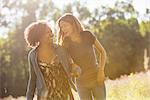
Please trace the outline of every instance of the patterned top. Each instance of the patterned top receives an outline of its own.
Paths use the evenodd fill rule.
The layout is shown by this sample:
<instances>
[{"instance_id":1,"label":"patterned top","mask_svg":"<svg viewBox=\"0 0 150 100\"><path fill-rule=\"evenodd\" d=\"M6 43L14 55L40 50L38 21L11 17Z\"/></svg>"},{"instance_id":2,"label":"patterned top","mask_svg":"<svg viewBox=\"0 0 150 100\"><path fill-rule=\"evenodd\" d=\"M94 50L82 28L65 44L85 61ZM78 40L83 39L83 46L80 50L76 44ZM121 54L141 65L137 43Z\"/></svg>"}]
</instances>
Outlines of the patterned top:
<instances>
[{"instance_id":1,"label":"patterned top","mask_svg":"<svg viewBox=\"0 0 150 100\"><path fill-rule=\"evenodd\" d=\"M47 100L73 100L72 95L71 89L69 83L67 76L67 75L64 70L61 64L62 63L57 62L57 63L55 62L51 64L49 64L39 61L39 66L44 77L45 81L45 82L49 91L48 90L48 95Z\"/></svg>"}]
</instances>

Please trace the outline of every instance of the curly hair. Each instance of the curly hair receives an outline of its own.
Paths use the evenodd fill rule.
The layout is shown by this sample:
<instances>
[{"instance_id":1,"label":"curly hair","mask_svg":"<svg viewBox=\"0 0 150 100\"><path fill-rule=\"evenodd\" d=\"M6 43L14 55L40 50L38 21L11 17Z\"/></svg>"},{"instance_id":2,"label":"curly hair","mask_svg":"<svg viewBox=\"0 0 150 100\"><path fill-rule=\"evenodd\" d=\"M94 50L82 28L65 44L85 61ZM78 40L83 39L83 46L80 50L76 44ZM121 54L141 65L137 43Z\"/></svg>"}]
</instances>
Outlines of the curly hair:
<instances>
[{"instance_id":1,"label":"curly hair","mask_svg":"<svg viewBox=\"0 0 150 100\"><path fill-rule=\"evenodd\" d=\"M39 20L41 21L33 22L29 25L27 26L24 32L24 37L29 47L36 47L40 41L39 41L41 36L45 33L46 29L47 26L48 28L48 25L46 21L45 21Z\"/></svg>"}]
</instances>

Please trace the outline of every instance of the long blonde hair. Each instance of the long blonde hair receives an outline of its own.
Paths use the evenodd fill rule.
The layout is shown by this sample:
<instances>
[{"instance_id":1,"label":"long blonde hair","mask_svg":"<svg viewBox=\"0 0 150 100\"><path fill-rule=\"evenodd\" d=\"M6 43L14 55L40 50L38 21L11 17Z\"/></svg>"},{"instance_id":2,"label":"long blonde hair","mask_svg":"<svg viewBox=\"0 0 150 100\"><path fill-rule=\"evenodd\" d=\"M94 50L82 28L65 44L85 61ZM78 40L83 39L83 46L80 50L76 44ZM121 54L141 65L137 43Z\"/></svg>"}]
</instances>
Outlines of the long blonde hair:
<instances>
[{"instance_id":1,"label":"long blonde hair","mask_svg":"<svg viewBox=\"0 0 150 100\"><path fill-rule=\"evenodd\" d=\"M60 21L64 21L69 23L73 26L73 30L74 32L79 34L80 33L85 30L84 29L84 28L78 19L70 13L65 13L64 15L60 17L57 21L57 26L58 30L57 37L57 42L58 44L62 44L65 34L61 31L60 26Z\"/></svg>"}]
</instances>

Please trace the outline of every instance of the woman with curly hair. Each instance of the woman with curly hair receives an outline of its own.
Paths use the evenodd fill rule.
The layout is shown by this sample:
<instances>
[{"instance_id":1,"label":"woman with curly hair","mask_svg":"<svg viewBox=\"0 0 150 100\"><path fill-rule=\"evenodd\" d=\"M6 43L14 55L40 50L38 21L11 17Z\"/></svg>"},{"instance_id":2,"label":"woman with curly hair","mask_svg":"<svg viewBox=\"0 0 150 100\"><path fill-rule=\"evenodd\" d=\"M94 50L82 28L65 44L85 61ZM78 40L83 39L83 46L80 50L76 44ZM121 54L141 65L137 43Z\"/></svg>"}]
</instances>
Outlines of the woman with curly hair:
<instances>
[{"instance_id":1,"label":"woman with curly hair","mask_svg":"<svg viewBox=\"0 0 150 100\"><path fill-rule=\"evenodd\" d=\"M69 86L73 85L70 79L69 78L69 69L70 71L69 64L70 64L68 59L67 58L67 54L63 48L62 47L55 44L54 45L53 38L53 34L51 29L47 23L48 22L42 21L39 21L31 23L27 28L26 28L24 33L26 42L32 49L29 53L28 57L29 67L29 78L27 90L27 100L33 100L34 95L35 91L35 88L37 88L37 99L40 100L74 100L71 90L71 87Z\"/></svg>"}]
</instances>

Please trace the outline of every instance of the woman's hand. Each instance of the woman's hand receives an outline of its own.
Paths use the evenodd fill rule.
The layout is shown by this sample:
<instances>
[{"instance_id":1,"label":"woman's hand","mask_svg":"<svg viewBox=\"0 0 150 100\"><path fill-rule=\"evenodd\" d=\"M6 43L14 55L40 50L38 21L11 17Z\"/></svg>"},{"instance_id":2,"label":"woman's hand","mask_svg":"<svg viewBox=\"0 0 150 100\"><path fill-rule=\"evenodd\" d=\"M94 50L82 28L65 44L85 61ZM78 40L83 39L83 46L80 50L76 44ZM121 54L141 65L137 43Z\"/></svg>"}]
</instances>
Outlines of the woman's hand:
<instances>
[{"instance_id":1,"label":"woman's hand","mask_svg":"<svg viewBox=\"0 0 150 100\"><path fill-rule=\"evenodd\" d=\"M72 64L72 68L71 75L75 77L79 77L81 74L81 69L78 65L74 64Z\"/></svg>"},{"instance_id":2,"label":"woman's hand","mask_svg":"<svg viewBox=\"0 0 150 100\"><path fill-rule=\"evenodd\" d=\"M105 77L104 70L103 69L99 69L97 77L98 84L101 86L104 84Z\"/></svg>"}]
</instances>

